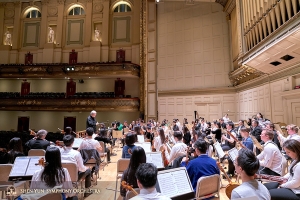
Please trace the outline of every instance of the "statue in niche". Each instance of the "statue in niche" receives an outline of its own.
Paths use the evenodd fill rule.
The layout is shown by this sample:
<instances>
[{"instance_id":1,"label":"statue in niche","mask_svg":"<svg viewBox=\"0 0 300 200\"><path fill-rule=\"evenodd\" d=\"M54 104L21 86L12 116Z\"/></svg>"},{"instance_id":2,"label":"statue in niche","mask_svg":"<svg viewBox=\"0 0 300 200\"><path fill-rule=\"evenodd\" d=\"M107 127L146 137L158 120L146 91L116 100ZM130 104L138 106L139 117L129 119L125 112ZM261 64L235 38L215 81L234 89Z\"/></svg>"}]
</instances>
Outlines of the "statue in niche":
<instances>
[{"instance_id":1,"label":"statue in niche","mask_svg":"<svg viewBox=\"0 0 300 200\"><path fill-rule=\"evenodd\" d=\"M11 33L8 31L5 32L5 37L4 44L6 45L10 45L11 47L12 43L11 38Z\"/></svg>"},{"instance_id":2,"label":"statue in niche","mask_svg":"<svg viewBox=\"0 0 300 200\"><path fill-rule=\"evenodd\" d=\"M50 27L48 27L49 32L48 33L48 43L53 43L54 41L54 30Z\"/></svg>"},{"instance_id":3,"label":"statue in niche","mask_svg":"<svg viewBox=\"0 0 300 200\"><path fill-rule=\"evenodd\" d=\"M95 37L95 41L101 41L100 37L101 33L96 26L94 37Z\"/></svg>"}]
</instances>

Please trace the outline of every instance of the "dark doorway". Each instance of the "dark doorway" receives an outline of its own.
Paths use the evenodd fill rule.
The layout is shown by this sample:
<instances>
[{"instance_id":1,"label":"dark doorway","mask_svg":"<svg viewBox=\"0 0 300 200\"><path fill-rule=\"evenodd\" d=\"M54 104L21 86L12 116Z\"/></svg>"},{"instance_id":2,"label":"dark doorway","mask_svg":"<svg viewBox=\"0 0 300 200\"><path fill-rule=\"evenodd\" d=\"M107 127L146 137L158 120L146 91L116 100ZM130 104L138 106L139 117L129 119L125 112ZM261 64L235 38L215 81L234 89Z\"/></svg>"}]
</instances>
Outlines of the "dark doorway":
<instances>
[{"instance_id":1,"label":"dark doorway","mask_svg":"<svg viewBox=\"0 0 300 200\"><path fill-rule=\"evenodd\" d=\"M66 127L71 127L74 132L76 132L76 117L64 117L64 131Z\"/></svg>"},{"instance_id":2,"label":"dark doorway","mask_svg":"<svg viewBox=\"0 0 300 200\"><path fill-rule=\"evenodd\" d=\"M29 117L18 117L18 126L17 130L18 132L29 131Z\"/></svg>"}]
</instances>

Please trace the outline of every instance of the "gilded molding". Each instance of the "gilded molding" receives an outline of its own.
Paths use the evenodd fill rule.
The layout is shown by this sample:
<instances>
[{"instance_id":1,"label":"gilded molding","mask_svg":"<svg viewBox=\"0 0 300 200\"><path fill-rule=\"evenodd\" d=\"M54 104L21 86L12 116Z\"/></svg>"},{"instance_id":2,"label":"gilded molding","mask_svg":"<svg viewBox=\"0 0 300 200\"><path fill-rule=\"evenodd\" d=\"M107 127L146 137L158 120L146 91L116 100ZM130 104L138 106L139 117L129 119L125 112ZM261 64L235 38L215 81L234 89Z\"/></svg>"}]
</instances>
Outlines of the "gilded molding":
<instances>
[{"instance_id":1,"label":"gilded molding","mask_svg":"<svg viewBox=\"0 0 300 200\"><path fill-rule=\"evenodd\" d=\"M0 65L1 72L0 74L0 78L59 78L63 78L67 76L75 77L93 77L102 75L109 76L118 76L122 77L123 75L139 77L140 75L140 66L130 63L108 63L86 64L72 64L76 70L68 72L65 69L65 72L62 70L69 66L66 62L63 64L58 64L48 65L44 64L38 65L35 64L31 65ZM20 69L25 73L20 74Z\"/></svg>"},{"instance_id":2,"label":"gilded molding","mask_svg":"<svg viewBox=\"0 0 300 200\"><path fill-rule=\"evenodd\" d=\"M145 97L146 95L145 86L145 82L147 81L143 80L147 77L146 61L146 56L147 52L146 43L147 45L146 27L146 6L147 0L141 0L140 7L140 67L141 65L140 72L140 112L145 114L144 111L145 111L146 101Z\"/></svg>"},{"instance_id":3,"label":"gilded molding","mask_svg":"<svg viewBox=\"0 0 300 200\"><path fill-rule=\"evenodd\" d=\"M85 99L70 99L66 98L62 99L19 99L13 98L15 99L1 99L0 104L0 110L38 110L42 111L46 110L57 111L72 111L77 110L81 111L94 109L98 111L108 110L121 111L138 111L140 105L138 98L119 98Z\"/></svg>"},{"instance_id":4,"label":"gilded molding","mask_svg":"<svg viewBox=\"0 0 300 200\"><path fill-rule=\"evenodd\" d=\"M60 4L65 4L65 0L57 0L57 3Z\"/></svg>"},{"instance_id":5,"label":"gilded molding","mask_svg":"<svg viewBox=\"0 0 300 200\"><path fill-rule=\"evenodd\" d=\"M12 8L6 8L5 11L5 18L13 18L15 13L14 9Z\"/></svg>"},{"instance_id":6,"label":"gilded molding","mask_svg":"<svg viewBox=\"0 0 300 200\"><path fill-rule=\"evenodd\" d=\"M231 14L231 13L236 6L236 0L228 0L224 8L224 12L229 13L227 14Z\"/></svg>"},{"instance_id":7,"label":"gilded molding","mask_svg":"<svg viewBox=\"0 0 300 200\"><path fill-rule=\"evenodd\" d=\"M235 86L248 81L251 79L253 79L263 75L264 73L254 68L244 65L242 66L230 73L229 74L229 78L233 86Z\"/></svg>"},{"instance_id":8,"label":"gilded molding","mask_svg":"<svg viewBox=\"0 0 300 200\"><path fill-rule=\"evenodd\" d=\"M181 90L163 91L158 91L158 97L162 97L179 96L192 96L199 95L216 94L224 94L235 93L236 91L237 90L233 87L224 87L222 88L208 88L195 90Z\"/></svg>"}]
</instances>

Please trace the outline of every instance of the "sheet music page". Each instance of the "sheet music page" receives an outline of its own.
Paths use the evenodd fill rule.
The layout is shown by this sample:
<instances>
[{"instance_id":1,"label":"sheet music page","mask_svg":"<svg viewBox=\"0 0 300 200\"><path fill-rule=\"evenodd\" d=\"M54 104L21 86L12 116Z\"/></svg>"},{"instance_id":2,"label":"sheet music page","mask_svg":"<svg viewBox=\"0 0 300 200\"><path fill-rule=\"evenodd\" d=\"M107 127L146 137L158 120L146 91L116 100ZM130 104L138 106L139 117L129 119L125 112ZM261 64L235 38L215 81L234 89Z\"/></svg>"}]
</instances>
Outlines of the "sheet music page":
<instances>
[{"instance_id":1,"label":"sheet music page","mask_svg":"<svg viewBox=\"0 0 300 200\"><path fill-rule=\"evenodd\" d=\"M28 165L27 170L25 174L25 175L29 175L28 176L35 174L33 173L39 170L42 169L42 166L38 165L35 165L39 163L39 159L42 158L37 156L35 157L30 158L29 164Z\"/></svg>"},{"instance_id":2,"label":"sheet music page","mask_svg":"<svg viewBox=\"0 0 300 200\"><path fill-rule=\"evenodd\" d=\"M146 142L144 140L144 135L137 135L138 141L138 142L142 143Z\"/></svg>"},{"instance_id":3,"label":"sheet music page","mask_svg":"<svg viewBox=\"0 0 300 200\"><path fill-rule=\"evenodd\" d=\"M220 143L219 142L215 142L217 143L213 144L218 154L219 158L221 158L225 156L225 154L222 148L221 147Z\"/></svg>"},{"instance_id":4,"label":"sheet music page","mask_svg":"<svg viewBox=\"0 0 300 200\"><path fill-rule=\"evenodd\" d=\"M170 197L174 197L179 195L186 194L192 192L194 192L193 189L190 184L189 179L184 169L180 170L178 170L167 173L158 174L157 181L158 181L160 190L163 195Z\"/></svg>"},{"instance_id":5,"label":"sheet music page","mask_svg":"<svg viewBox=\"0 0 300 200\"><path fill-rule=\"evenodd\" d=\"M79 148L79 147L83 140L82 138L74 138L74 142L72 147Z\"/></svg>"},{"instance_id":6,"label":"sheet music page","mask_svg":"<svg viewBox=\"0 0 300 200\"><path fill-rule=\"evenodd\" d=\"M151 163L155 165L158 168L164 168L162 158L161 152L159 153L147 153L146 156L146 161L147 163Z\"/></svg>"},{"instance_id":7,"label":"sheet music page","mask_svg":"<svg viewBox=\"0 0 300 200\"><path fill-rule=\"evenodd\" d=\"M30 160L30 158L26 157L17 157L15 160L14 164L9 176L24 176L29 162Z\"/></svg>"},{"instance_id":8,"label":"sheet music page","mask_svg":"<svg viewBox=\"0 0 300 200\"><path fill-rule=\"evenodd\" d=\"M238 151L235 147L233 148L228 151L228 155L229 155L233 163L235 161L238 155Z\"/></svg>"}]
</instances>

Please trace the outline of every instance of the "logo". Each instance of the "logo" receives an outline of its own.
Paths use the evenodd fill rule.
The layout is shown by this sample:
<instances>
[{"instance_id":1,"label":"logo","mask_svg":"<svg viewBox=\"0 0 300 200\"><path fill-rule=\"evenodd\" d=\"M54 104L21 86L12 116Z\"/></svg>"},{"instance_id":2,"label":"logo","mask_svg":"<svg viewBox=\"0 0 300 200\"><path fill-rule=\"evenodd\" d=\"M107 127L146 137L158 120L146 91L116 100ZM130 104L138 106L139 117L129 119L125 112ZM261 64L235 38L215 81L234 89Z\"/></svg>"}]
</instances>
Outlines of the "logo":
<instances>
[{"instance_id":1,"label":"logo","mask_svg":"<svg viewBox=\"0 0 300 200\"><path fill-rule=\"evenodd\" d=\"M16 196L17 195L16 188L13 186L8 186L6 190L6 196L12 197L10 196Z\"/></svg>"}]
</instances>

